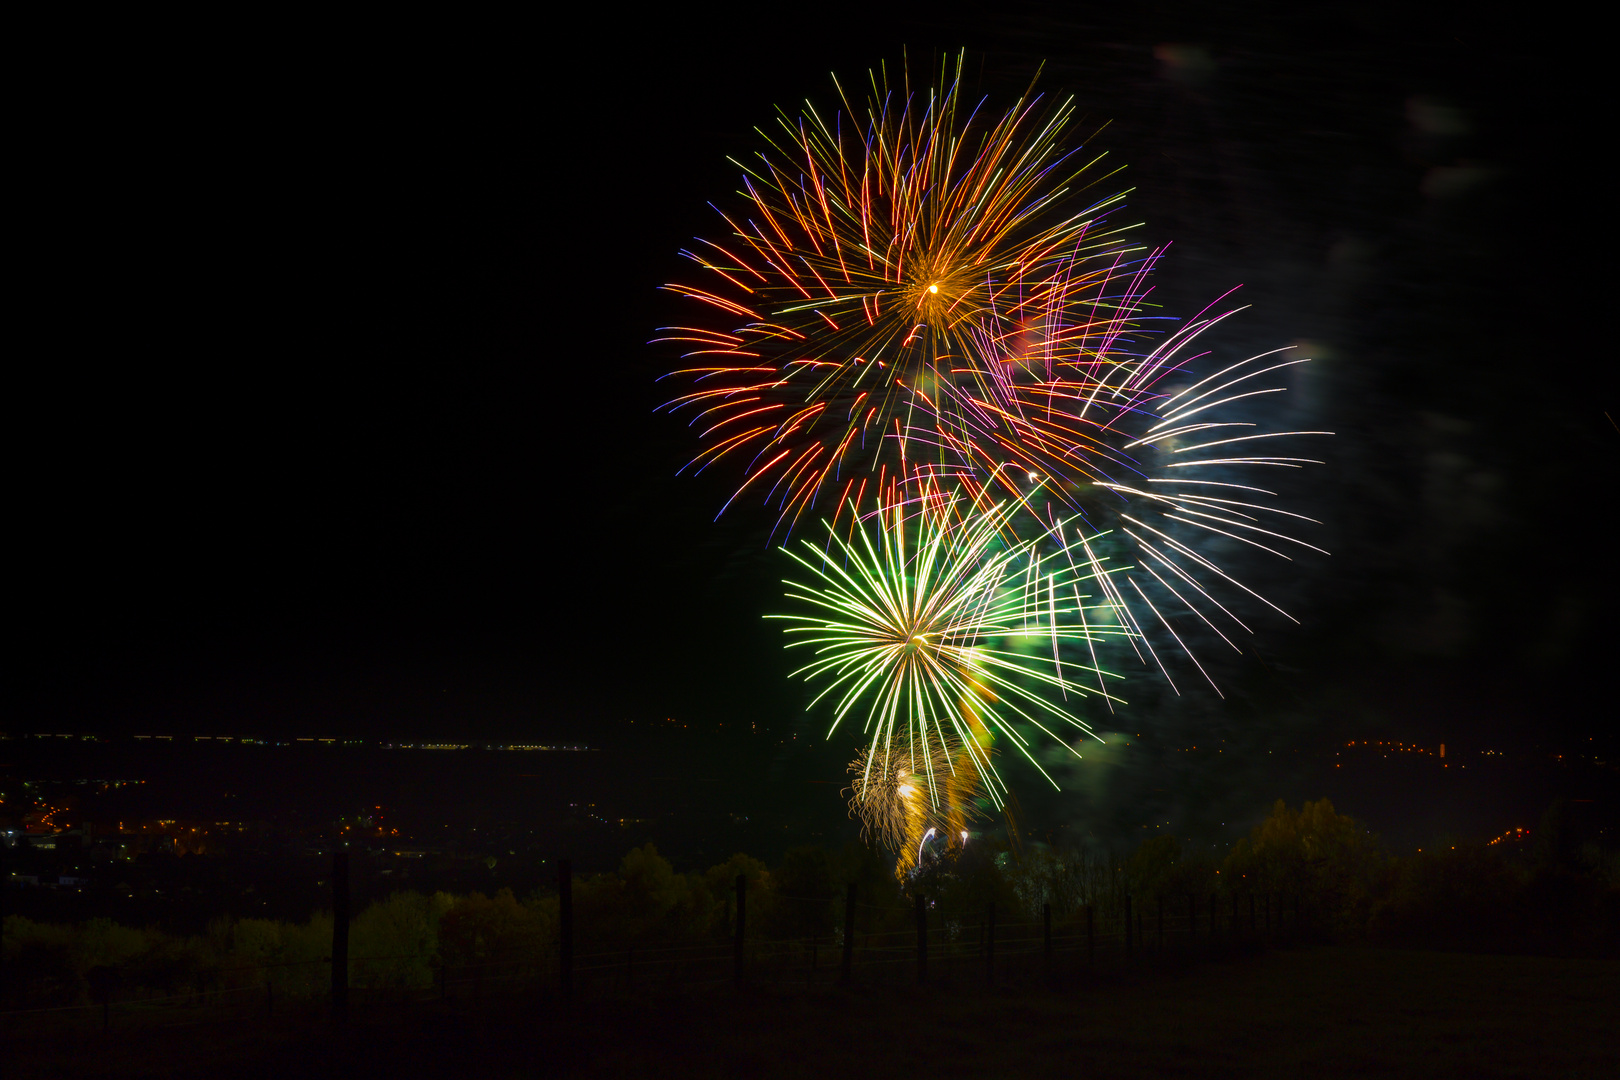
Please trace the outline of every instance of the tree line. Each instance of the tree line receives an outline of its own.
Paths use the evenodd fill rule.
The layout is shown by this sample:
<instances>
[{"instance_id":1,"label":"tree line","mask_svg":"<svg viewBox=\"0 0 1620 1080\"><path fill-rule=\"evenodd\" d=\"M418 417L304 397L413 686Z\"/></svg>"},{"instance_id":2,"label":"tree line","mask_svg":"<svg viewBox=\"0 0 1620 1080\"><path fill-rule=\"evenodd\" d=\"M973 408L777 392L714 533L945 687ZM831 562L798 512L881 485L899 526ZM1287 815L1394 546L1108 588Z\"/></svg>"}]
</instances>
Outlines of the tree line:
<instances>
[{"instance_id":1,"label":"tree line","mask_svg":"<svg viewBox=\"0 0 1620 1080\"><path fill-rule=\"evenodd\" d=\"M1117 918L1131 896L1138 905L1259 899L1302 912L1323 939L1418 947L1615 954L1620 940L1620 857L1574 830L1566 805L1551 809L1529 843L1488 845L1445 842L1410 856L1391 856L1364 826L1323 800L1294 809L1279 801L1269 816L1219 858L1165 835L1145 839L1130 853L1084 848L1015 850L993 840L976 841L897 880L888 859L858 843L833 852L816 846L791 849L775 867L741 853L708 869L679 872L649 844L630 850L615 871L573 878L574 948L579 955L641 947L728 942L735 930L738 876L748 885L746 933L751 940L841 941L847 885L856 885L856 937L904 931L912 925L915 897L924 894L945 933L973 923L992 903L1005 921L1052 919L1062 929L1086 917ZM196 936L125 926L106 918L66 925L13 916L5 918L0 1002L11 1008L82 1004L114 987L119 996L171 996L253 988L293 999L318 999L328 988L333 915L319 911L305 922L220 917ZM525 895L399 891L364 908L349 924L350 986L381 991L427 991L450 970L476 970L492 964L542 960L555 951L560 923L555 888Z\"/></svg>"}]
</instances>

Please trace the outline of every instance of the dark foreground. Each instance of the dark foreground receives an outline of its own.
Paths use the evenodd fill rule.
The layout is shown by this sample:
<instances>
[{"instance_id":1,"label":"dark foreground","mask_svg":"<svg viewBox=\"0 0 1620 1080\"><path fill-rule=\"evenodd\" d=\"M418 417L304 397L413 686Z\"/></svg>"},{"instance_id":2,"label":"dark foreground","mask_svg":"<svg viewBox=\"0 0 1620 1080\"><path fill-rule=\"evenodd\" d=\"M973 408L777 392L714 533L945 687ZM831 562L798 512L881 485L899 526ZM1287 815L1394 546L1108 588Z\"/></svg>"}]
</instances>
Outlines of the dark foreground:
<instances>
[{"instance_id":1,"label":"dark foreground","mask_svg":"<svg viewBox=\"0 0 1620 1080\"><path fill-rule=\"evenodd\" d=\"M174 1076L193 1077L419 1076L754 1077L900 1076L1299 1077L1611 1077L1620 1074L1614 1019L1620 1015L1620 963L1605 961L1322 948L1136 975L1061 992L986 992L957 985L871 987L803 995L778 989L670 998L587 1001L566 1014L541 999L508 998L356 1010L347 1030L337 1031L309 1016L248 1017L239 1012L127 1019L106 1036L85 1031L82 1013L70 1026L3 1018L8 1077Z\"/></svg>"}]
</instances>

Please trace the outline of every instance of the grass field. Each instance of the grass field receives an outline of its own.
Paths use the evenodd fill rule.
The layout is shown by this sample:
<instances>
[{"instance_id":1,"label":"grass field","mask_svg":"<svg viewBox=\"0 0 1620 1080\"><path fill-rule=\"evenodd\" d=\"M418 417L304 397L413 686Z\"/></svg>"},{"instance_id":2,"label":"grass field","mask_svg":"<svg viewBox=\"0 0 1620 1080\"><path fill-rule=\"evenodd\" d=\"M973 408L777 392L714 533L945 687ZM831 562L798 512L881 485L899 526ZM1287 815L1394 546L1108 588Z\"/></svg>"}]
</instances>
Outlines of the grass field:
<instances>
[{"instance_id":1,"label":"grass field","mask_svg":"<svg viewBox=\"0 0 1620 1080\"><path fill-rule=\"evenodd\" d=\"M311 1016L245 1016L241 1010L123 1021L109 1034L46 1022L25 1026L5 1018L7 1077L175 1076L182 1077L434 1076L729 1077L1352 1077L1620 1077L1620 964L1609 961L1334 948L1274 952L1175 969L1143 970L1061 990L988 990L943 984L792 993L776 989L589 1001L565 1011L537 997L358 1010L346 1030L336 1031Z\"/></svg>"}]
</instances>

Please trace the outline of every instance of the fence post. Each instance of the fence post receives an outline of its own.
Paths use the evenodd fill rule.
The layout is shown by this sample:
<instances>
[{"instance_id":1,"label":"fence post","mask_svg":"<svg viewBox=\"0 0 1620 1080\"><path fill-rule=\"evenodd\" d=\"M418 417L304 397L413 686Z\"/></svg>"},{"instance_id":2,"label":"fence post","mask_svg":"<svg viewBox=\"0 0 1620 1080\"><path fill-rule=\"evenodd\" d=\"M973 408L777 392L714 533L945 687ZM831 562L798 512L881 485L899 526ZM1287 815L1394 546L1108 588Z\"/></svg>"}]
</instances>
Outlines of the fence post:
<instances>
[{"instance_id":1,"label":"fence post","mask_svg":"<svg viewBox=\"0 0 1620 1080\"><path fill-rule=\"evenodd\" d=\"M1189 908L1189 941L1191 945L1196 945L1197 938L1196 933L1196 897L1192 894L1188 894Z\"/></svg>"},{"instance_id":2,"label":"fence post","mask_svg":"<svg viewBox=\"0 0 1620 1080\"><path fill-rule=\"evenodd\" d=\"M995 923L996 909L995 904L992 900L988 905L987 922L986 951L986 973L987 985L993 985L994 977L995 931Z\"/></svg>"},{"instance_id":3,"label":"fence post","mask_svg":"<svg viewBox=\"0 0 1620 1080\"><path fill-rule=\"evenodd\" d=\"M573 996L573 948L574 922L573 915L571 859L558 859L559 918L559 965L560 991L565 1000Z\"/></svg>"},{"instance_id":4,"label":"fence post","mask_svg":"<svg viewBox=\"0 0 1620 1080\"><path fill-rule=\"evenodd\" d=\"M919 984L925 983L927 970L927 943L926 898L920 893L916 898L915 905L917 936L917 979Z\"/></svg>"},{"instance_id":5,"label":"fence post","mask_svg":"<svg viewBox=\"0 0 1620 1080\"><path fill-rule=\"evenodd\" d=\"M852 962L854 945L857 887L855 882L847 884L841 976L841 981L846 984L852 981Z\"/></svg>"},{"instance_id":6,"label":"fence post","mask_svg":"<svg viewBox=\"0 0 1620 1080\"><path fill-rule=\"evenodd\" d=\"M746 916L747 879L746 874L739 873L736 879L736 913L734 955L734 981L739 987L742 983L744 976L744 943Z\"/></svg>"},{"instance_id":7,"label":"fence post","mask_svg":"<svg viewBox=\"0 0 1620 1080\"><path fill-rule=\"evenodd\" d=\"M273 1015L273 983L269 974L270 973L266 973L267 1015Z\"/></svg>"},{"instance_id":8,"label":"fence post","mask_svg":"<svg viewBox=\"0 0 1620 1080\"><path fill-rule=\"evenodd\" d=\"M1094 918L1094 906L1089 904L1085 906L1086 917L1087 959L1088 966L1094 965L1095 956Z\"/></svg>"},{"instance_id":9,"label":"fence post","mask_svg":"<svg viewBox=\"0 0 1620 1080\"><path fill-rule=\"evenodd\" d=\"M1050 982L1052 975L1052 964L1053 954L1051 920L1051 907L1050 902L1043 904L1043 951L1046 977Z\"/></svg>"},{"instance_id":10,"label":"fence post","mask_svg":"<svg viewBox=\"0 0 1620 1080\"><path fill-rule=\"evenodd\" d=\"M1125 952L1127 957L1131 957L1133 953L1132 924L1132 896L1127 892L1124 899L1125 945Z\"/></svg>"},{"instance_id":11,"label":"fence post","mask_svg":"<svg viewBox=\"0 0 1620 1080\"><path fill-rule=\"evenodd\" d=\"M98 1001L102 1006L103 1034L106 1035L110 1029L110 998L118 980L114 969L106 965L97 965L86 971L86 980L94 1000Z\"/></svg>"},{"instance_id":12,"label":"fence post","mask_svg":"<svg viewBox=\"0 0 1620 1080\"><path fill-rule=\"evenodd\" d=\"M1256 922L1256 917L1255 898L1252 890L1248 895L1249 917L1249 928L1251 938L1255 936L1257 927Z\"/></svg>"},{"instance_id":13,"label":"fence post","mask_svg":"<svg viewBox=\"0 0 1620 1080\"><path fill-rule=\"evenodd\" d=\"M1162 954L1164 950L1164 895L1160 893L1157 903L1157 951Z\"/></svg>"},{"instance_id":14,"label":"fence post","mask_svg":"<svg viewBox=\"0 0 1620 1080\"><path fill-rule=\"evenodd\" d=\"M331 953L331 985L332 1015L335 1022L341 1023L346 1020L348 999L348 952L350 905L349 874L349 853L341 851L334 852L332 873L333 935Z\"/></svg>"}]
</instances>

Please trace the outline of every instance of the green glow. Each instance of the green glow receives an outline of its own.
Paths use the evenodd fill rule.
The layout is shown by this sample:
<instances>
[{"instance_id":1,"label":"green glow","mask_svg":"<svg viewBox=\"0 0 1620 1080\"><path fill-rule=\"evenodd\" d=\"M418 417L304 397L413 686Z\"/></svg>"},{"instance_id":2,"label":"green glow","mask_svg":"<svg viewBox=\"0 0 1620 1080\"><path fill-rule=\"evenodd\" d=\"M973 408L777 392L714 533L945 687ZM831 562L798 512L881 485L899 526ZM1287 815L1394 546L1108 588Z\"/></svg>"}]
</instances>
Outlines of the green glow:
<instances>
[{"instance_id":1,"label":"green glow","mask_svg":"<svg viewBox=\"0 0 1620 1080\"><path fill-rule=\"evenodd\" d=\"M988 742L1004 737L1055 786L1013 721L1022 721L1067 746L1054 728L1070 727L1097 739L1089 724L1071 709L1072 703L1092 697L1120 701L1106 689L1106 679L1122 677L1096 667L1095 642L1134 633L1124 619L1099 617L1098 606L1113 614L1117 593L1087 541L1063 542L1063 522L1032 540L1014 539L1009 520L1017 505L1006 502L986 507L957 496L932 492L913 500L890 499L862 517L852 505L847 538L829 524L826 549L802 540L803 551L782 549L810 574L809 582L786 579L787 596L814 609L804 614L769 616L787 621L788 648L809 648L815 657L792 675L826 682L809 707L831 697L835 704L829 737L849 715L864 710L863 733L871 740L867 761L951 736L970 751L997 806L1006 787L990 762ZM1064 642L1084 643L1092 664L1063 663L1060 648ZM1102 597L1085 610L1087 582L1097 584ZM924 754L929 789L937 801L931 754Z\"/></svg>"}]
</instances>

